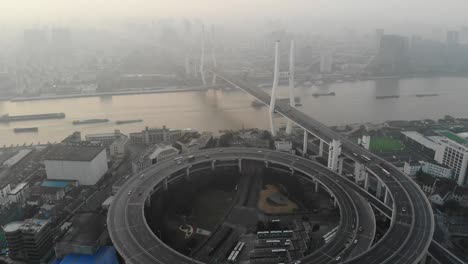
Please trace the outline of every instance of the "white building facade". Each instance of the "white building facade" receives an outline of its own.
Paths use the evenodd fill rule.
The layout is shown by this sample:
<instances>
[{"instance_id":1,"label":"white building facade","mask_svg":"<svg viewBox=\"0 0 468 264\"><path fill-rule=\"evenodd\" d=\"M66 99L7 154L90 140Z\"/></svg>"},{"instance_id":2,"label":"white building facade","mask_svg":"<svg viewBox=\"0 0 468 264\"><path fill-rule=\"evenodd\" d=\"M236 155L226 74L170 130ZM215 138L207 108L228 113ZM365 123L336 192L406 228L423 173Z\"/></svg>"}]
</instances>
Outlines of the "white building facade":
<instances>
[{"instance_id":1,"label":"white building facade","mask_svg":"<svg viewBox=\"0 0 468 264\"><path fill-rule=\"evenodd\" d=\"M411 163L405 162L403 169L404 173L410 176L415 176L419 170L422 170L423 172L428 174L437 178L445 178L449 179L452 178L452 169L448 167L443 165L435 164L429 162L425 162L421 161L422 162L417 162Z\"/></svg>"},{"instance_id":2,"label":"white building facade","mask_svg":"<svg viewBox=\"0 0 468 264\"><path fill-rule=\"evenodd\" d=\"M452 133L448 132L440 132L446 137L439 141L440 144L436 150L434 159L438 162L450 168L452 168L453 172L453 177L456 182L460 185L466 185L467 183L468 152L468 145L467 141L459 137Z\"/></svg>"},{"instance_id":3,"label":"white building facade","mask_svg":"<svg viewBox=\"0 0 468 264\"><path fill-rule=\"evenodd\" d=\"M108 169L107 162L107 156L105 148L89 147L67 147L62 146L66 150L60 151L56 151L52 157L47 157L44 162L46 167L47 179L60 180L74 180L78 181L80 185L93 185L105 174Z\"/></svg>"}]
</instances>

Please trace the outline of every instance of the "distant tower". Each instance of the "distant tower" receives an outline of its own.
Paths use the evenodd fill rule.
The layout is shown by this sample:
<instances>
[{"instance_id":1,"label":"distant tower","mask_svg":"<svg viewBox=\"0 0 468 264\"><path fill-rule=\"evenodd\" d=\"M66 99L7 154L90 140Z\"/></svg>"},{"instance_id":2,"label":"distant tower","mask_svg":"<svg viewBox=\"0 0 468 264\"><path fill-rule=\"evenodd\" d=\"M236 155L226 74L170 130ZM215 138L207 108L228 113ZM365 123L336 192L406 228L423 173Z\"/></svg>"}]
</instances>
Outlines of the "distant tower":
<instances>
[{"instance_id":1,"label":"distant tower","mask_svg":"<svg viewBox=\"0 0 468 264\"><path fill-rule=\"evenodd\" d=\"M187 55L185 58L185 73L187 76L191 74L190 59Z\"/></svg>"},{"instance_id":2,"label":"distant tower","mask_svg":"<svg viewBox=\"0 0 468 264\"><path fill-rule=\"evenodd\" d=\"M320 72L323 73L330 73L332 72L333 58L333 53L331 52L325 52L321 54L320 65Z\"/></svg>"},{"instance_id":3,"label":"distant tower","mask_svg":"<svg viewBox=\"0 0 468 264\"><path fill-rule=\"evenodd\" d=\"M375 30L375 38L374 42L375 40L374 46L376 51L378 51L380 47L380 43L383 35L384 35L384 29L380 28L379 28Z\"/></svg>"},{"instance_id":4,"label":"distant tower","mask_svg":"<svg viewBox=\"0 0 468 264\"><path fill-rule=\"evenodd\" d=\"M276 41L275 46L275 57L274 72L274 76L271 95L270 108L270 124L271 132L273 136L276 136L276 132L274 122L274 116L276 101L276 92L278 84L279 78L279 41Z\"/></svg>"}]
</instances>

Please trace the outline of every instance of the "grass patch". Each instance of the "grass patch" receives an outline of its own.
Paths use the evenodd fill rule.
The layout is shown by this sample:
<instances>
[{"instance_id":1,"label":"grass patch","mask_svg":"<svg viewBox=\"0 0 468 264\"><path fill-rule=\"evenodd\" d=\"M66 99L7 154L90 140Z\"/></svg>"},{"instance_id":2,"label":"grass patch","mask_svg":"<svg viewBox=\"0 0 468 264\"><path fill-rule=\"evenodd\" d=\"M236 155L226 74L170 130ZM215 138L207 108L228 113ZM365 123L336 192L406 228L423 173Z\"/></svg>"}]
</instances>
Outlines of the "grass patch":
<instances>
[{"instance_id":1,"label":"grass patch","mask_svg":"<svg viewBox=\"0 0 468 264\"><path fill-rule=\"evenodd\" d=\"M405 146L398 140L393 139L388 137L372 137L371 139L370 146L370 150L373 151L379 151L377 152L384 151L382 152L391 151L398 151L403 150Z\"/></svg>"}]
</instances>

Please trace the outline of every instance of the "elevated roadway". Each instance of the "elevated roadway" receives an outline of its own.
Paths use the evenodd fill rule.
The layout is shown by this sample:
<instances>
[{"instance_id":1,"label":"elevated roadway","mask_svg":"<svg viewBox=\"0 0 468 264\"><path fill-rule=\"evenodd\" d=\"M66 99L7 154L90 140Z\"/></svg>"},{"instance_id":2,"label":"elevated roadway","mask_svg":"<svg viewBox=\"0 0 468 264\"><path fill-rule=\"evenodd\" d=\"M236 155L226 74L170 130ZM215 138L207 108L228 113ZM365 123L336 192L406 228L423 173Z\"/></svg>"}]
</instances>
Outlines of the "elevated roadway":
<instances>
[{"instance_id":1,"label":"elevated roadway","mask_svg":"<svg viewBox=\"0 0 468 264\"><path fill-rule=\"evenodd\" d=\"M391 215L392 221L390 229L384 237L379 241L380 245L359 256L359 259L349 261L349 263L364 263L378 261L374 263L417 263L425 257L432 240L434 229L434 219L431 207L423 192L408 176L401 172L391 164L352 142L340 134L334 131L323 124L291 106L282 100L277 100L275 111L291 120L308 132L326 142L330 142L334 139L341 141L343 154L351 158L365 156L371 159L366 165L370 167L384 168L390 171L391 176L382 176L380 171L375 173L389 191L393 202ZM218 77L233 86L243 90L268 106L271 98L267 93L223 72L212 70Z\"/></svg>"},{"instance_id":2,"label":"elevated roadway","mask_svg":"<svg viewBox=\"0 0 468 264\"><path fill-rule=\"evenodd\" d=\"M336 257L341 256L345 257L351 254L358 254L367 249L370 245L369 241L363 240L363 245L355 245L351 242L361 235L356 230L360 224L360 218L373 213L365 203L356 205L355 200L356 194L348 195L352 191L347 185L343 185L342 177L319 164L306 159L279 152L249 148L229 148L224 150L216 149L209 149L195 154L196 158L192 162L184 158L180 164L170 161L166 161L150 168L140 174L134 176L120 188L108 212L108 228L110 236L116 248L128 263L201 263L177 252L166 245L152 232L145 219L144 212L145 202L151 194L163 193L164 181L171 182L177 177L181 177L180 172L191 166L201 168L196 164L206 164L209 169L214 159L220 166L226 161L236 161L232 163L224 163L228 165L237 164L237 160L254 160L267 162L272 166L280 165L284 168L292 170L321 183L336 200L341 213L340 226L334 239L306 258L302 263L337 263ZM360 252L356 253L356 246L364 249Z\"/></svg>"}]
</instances>

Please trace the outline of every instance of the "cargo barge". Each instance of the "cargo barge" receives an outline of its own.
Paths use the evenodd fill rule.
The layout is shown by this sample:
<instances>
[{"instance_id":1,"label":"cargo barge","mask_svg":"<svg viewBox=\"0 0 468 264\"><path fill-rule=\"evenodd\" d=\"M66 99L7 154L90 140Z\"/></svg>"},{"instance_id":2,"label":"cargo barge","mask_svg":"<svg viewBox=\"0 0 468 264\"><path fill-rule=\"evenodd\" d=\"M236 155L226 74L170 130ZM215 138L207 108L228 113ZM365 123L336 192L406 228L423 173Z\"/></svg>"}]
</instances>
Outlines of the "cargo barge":
<instances>
[{"instance_id":1,"label":"cargo barge","mask_svg":"<svg viewBox=\"0 0 468 264\"><path fill-rule=\"evenodd\" d=\"M104 123L110 121L107 119L88 119L86 120L77 120L73 121L73 125L89 124L98 123Z\"/></svg>"},{"instance_id":2,"label":"cargo barge","mask_svg":"<svg viewBox=\"0 0 468 264\"><path fill-rule=\"evenodd\" d=\"M0 122L4 122L5 123L9 122L24 121L34 120L53 119L60 119L65 118L65 114L63 113L46 113L48 114L43 114L25 115L11 116L7 114L0 117Z\"/></svg>"},{"instance_id":3,"label":"cargo barge","mask_svg":"<svg viewBox=\"0 0 468 264\"><path fill-rule=\"evenodd\" d=\"M134 123L143 122L143 120L141 119L137 119L135 120L119 120L114 123L119 124L125 124Z\"/></svg>"},{"instance_id":4,"label":"cargo barge","mask_svg":"<svg viewBox=\"0 0 468 264\"><path fill-rule=\"evenodd\" d=\"M386 96L376 96L376 99L385 99L394 98L398 98L401 96L397 95L390 95Z\"/></svg>"},{"instance_id":5,"label":"cargo barge","mask_svg":"<svg viewBox=\"0 0 468 264\"><path fill-rule=\"evenodd\" d=\"M314 93L311 95L315 97L326 96L335 96L335 92L329 92L327 93Z\"/></svg>"},{"instance_id":6,"label":"cargo barge","mask_svg":"<svg viewBox=\"0 0 468 264\"><path fill-rule=\"evenodd\" d=\"M419 97L428 97L437 96L440 94L434 93L431 93L427 94L417 94L414 96Z\"/></svg>"},{"instance_id":7,"label":"cargo barge","mask_svg":"<svg viewBox=\"0 0 468 264\"><path fill-rule=\"evenodd\" d=\"M38 132L38 127L26 127L24 128L14 128L14 133L18 133L31 132Z\"/></svg>"},{"instance_id":8,"label":"cargo barge","mask_svg":"<svg viewBox=\"0 0 468 264\"><path fill-rule=\"evenodd\" d=\"M262 107L266 106L263 102L256 100L252 102L252 107Z\"/></svg>"}]
</instances>

